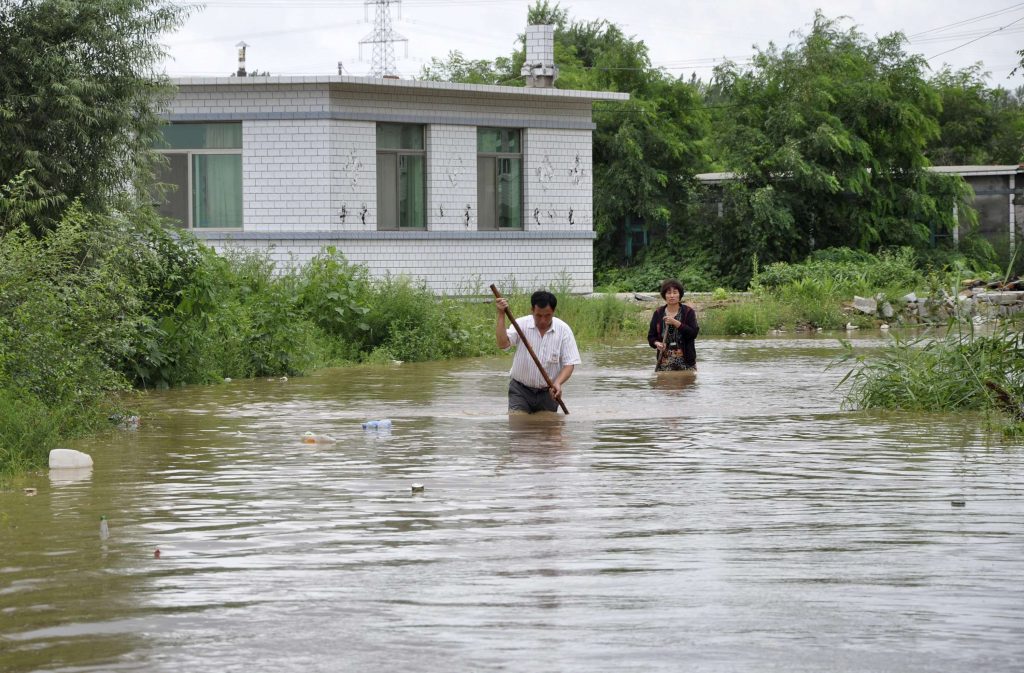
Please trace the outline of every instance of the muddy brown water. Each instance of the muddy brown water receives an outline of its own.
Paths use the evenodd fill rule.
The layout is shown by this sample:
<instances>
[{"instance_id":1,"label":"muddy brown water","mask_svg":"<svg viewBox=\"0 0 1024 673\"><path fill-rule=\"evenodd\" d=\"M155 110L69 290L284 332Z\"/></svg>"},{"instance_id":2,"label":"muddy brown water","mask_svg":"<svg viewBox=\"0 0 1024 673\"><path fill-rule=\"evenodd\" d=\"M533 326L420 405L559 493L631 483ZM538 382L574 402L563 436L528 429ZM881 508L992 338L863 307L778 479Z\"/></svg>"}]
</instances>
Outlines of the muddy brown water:
<instances>
[{"instance_id":1,"label":"muddy brown water","mask_svg":"<svg viewBox=\"0 0 1024 673\"><path fill-rule=\"evenodd\" d=\"M565 388L569 417L509 419L504 412L508 358L332 370L286 381L247 381L153 393L143 397L141 428L71 445L94 456L92 472L36 475L0 495L0 671L247 671L707 671L1021 671L1024 665L1024 450L1019 441L990 436L977 415L844 412L834 387L844 372L824 368L839 351L835 338L700 339L698 379L654 378L647 346L609 345L583 354L586 362ZM366 432L360 422L387 416L391 431ZM303 444L305 431L334 436L335 444ZM110 538L99 537L99 516L109 517Z\"/></svg>"}]
</instances>

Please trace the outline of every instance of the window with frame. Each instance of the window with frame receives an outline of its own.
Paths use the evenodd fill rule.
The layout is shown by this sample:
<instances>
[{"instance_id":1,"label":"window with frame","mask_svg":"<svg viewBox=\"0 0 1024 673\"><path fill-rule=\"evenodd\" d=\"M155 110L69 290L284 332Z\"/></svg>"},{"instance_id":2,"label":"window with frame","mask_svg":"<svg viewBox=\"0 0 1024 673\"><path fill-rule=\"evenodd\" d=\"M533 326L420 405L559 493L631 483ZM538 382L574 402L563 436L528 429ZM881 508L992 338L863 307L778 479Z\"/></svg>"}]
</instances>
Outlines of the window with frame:
<instances>
[{"instance_id":1,"label":"window with frame","mask_svg":"<svg viewBox=\"0 0 1024 673\"><path fill-rule=\"evenodd\" d=\"M376 126L377 168L377 214L378 230L424 229L426 225L424 129L423 125L380 123Z\"/></svg>"},{"instance_id":2,"label":"window with frame","mask_svg":"<svg viewBox=\"0 0 1024 673\"><path fill-rule=\"evenodd\" d=\"M162 128L163 142L156 150L168 160L157 176L157 181L171 186L155 206L160 214L176 221L181 227L191 229L225 229L242 228L242 123L173 123Z\"/></svg>"},{"instance_id":3,"label":"window with frame","mask_svg":"<svg viewBox=\"0 0 1024 673\"><path fill-rule=\"evenodd\" d=\"M521 129L497 128L478 128L477 133L478 212L479 230L523 229L523 165L521 135Z\"/></svg>"}]
</instances>

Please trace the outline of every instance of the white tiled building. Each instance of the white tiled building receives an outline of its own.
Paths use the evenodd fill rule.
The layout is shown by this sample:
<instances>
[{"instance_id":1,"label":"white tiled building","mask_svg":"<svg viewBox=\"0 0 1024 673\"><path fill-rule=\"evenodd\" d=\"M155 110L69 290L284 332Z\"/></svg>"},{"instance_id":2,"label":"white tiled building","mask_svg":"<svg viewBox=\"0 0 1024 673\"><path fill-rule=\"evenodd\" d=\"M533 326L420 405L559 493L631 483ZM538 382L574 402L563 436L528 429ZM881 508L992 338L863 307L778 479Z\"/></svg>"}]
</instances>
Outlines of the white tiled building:
<instances>
[{"instance_id":1,"label":"white tiled building","mask_svg":"<svg viewBox=\"0 0 1024 673\"><path fill-rule=\"evenodd\" d=\"M178 185L162 209L217 249L265 249L281 268L303 263L329 245L338 248L349 261L366 265L375 276L404 274L425 281L435 291L452 294L484 293L490 281L524 290L569 284L574 292L591 292L594 230L592 208L592 101L628 99L626 94L332 76L310 77L187 78L176 80L178 91L165 115L170 124L165 130L170 168L163 181Z\"/></svg>"}]
</instances>

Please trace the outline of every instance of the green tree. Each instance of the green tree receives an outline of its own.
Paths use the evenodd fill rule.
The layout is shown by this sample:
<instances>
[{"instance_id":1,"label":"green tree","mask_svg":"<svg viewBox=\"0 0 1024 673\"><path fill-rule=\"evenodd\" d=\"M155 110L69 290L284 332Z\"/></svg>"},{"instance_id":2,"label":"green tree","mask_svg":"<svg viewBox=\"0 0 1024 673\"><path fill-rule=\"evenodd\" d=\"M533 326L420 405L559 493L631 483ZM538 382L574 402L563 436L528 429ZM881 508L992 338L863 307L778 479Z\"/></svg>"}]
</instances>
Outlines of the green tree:
<instances>
[{"instance_id":1,"label":"green tree","mask_svg":"<svg viewBox=\"0 0 1024 673\"><path fill-rule=\"evenodd\" d=\"M927 153L934 165L995 164L1018 164L1024 159L1024 108L1019 93L1012 93L1000 87L988 88L987 83L988 73L983 72L980 64L954 71L947 67L930 80L939 94L942 109L939 115L940 136L929 144Z\"/></svg>"},{"instance_id":2,"label":"green tree","mask_svg":"<svg viewBox=\"0 0 1024 673\"><path fill-rule=\"evenodd\" d=\"M155 70L165 53L156 38L179 25L188 10L168 0L4 0L0 5L0 181L4 185L27 169L26 189L45 204L42 212L30 223L36 236L56 225L64 209L77 199L88 211L103 212L131 203L124 197L141 196L152 179L153 144L158 135L160 102L170 93L169 81Z\"/></svg>"},{"instance_id":3,"label":"green tree","mask_svg":"<svg viewBox=\"0 0 1024 673\"><path fill-rule=\"evenodd\" d=\"M808 33L796 44L781 50L774 45L757 52L749 69L729 63L716 70L716 84L725 98L717 132L717 160L738 174L739 182L726 190L727 219L724 226L708 227L707 235L715 241L721 269L739 284L749 278L754 257L764 262L800 260L814 249L845 246L868 250L897 245L928 246L935 233L948 231L953 224L952 205L965 200L968 187L958 178L928 172L927 145L939 137L940 97L924 78L925 60L904 52L905 36L897 33L870 41L854 28L847 29L818 12Z\"/></svg>"},{"instance_id":4,"label":"green tree","mask_svg":"<svg viewBox=\"0 0 1024 673\"><path fill-rule=\"evenodd\" d=\"M560 74L555 84L557 88L625 92L632 97L628 103L596 103L593 116L596 127L593 140L594 215L598 236L595 253L598 266L615 266L621 262L625 226L628 221L647 228L663 244L669 226L683 218L693 185L693 174L708 165L704 141L708 132L708 118L701 105L698 87L652 66L646 45L606 20L572 21L568 12L557 3L540 0L528 8L528 23L555 25L555 59ZM475 83L523 84L509 79L518 76L526 56L520 47L509 57L486 61L467 61L455 51L445 61L434 61L420 73L424 78Z\"/></svg>"},{"instance_id":5,"label":"green tree","mask_svg":"<svg viewBox=\"0 0 1024 673\"><path fill-rule=\"evenodd\" d=\"M445 60L433 56L430 63L423 66L419 75L419 79L431 81L441 81L474 84L505 85L517 85L518 73L512 74L510 59L499 57L492 62L485 59L472 60L467 58L458 50L450 52Z\"/></svg>"}]
</instances>

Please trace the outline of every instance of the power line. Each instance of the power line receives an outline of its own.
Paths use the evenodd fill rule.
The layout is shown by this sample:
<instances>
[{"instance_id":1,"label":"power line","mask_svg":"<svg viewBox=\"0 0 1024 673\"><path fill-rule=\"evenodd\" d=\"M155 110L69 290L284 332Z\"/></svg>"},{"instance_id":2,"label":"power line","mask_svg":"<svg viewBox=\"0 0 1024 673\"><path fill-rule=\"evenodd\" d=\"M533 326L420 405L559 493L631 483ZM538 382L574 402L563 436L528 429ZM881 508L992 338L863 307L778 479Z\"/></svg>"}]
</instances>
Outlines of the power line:
<instances>
[{"instance_id":1,"label":"power line","mask_svg":"<svg viewBox=\"0 0 1024 673\"><path fill-rule=\"evenodd\" d=\"M1024 3L1019 3L1009 7L999 10L969 18L927 30L907 36L909 40L934 32L938 32L950 28L977 22L989 18L1012 11L1019 8L1024 7Z\"/></svg>"},{"instance_id":2,"label":"power line","mask_svg":"<svg viewBox=\"0 0 1024 673\"><path fill-rule=\"evenodd\" d=\"M916 45L932 44L937 43L950 42L982 36L990 32L992 28L985 28L976 30L961 32L944 36L935 36L928 38L908 40L909 43ZM1006 34L1015 34L1024 32L1024 27L1006 29Z\"/></svg>"},{"instance_id":3,"label":"power line","mask_svg":"<svg viewBox=\"0 0 1024 673\"><path fill-rule=\"evenodd\" d=\"M1011 26L1024 20L1024 15L1016 20L1008 24L974 39L942 52L938 53L926 58L927 61L937 57L959 49L1003 30Z\"/></svg>"}]
</instances>

